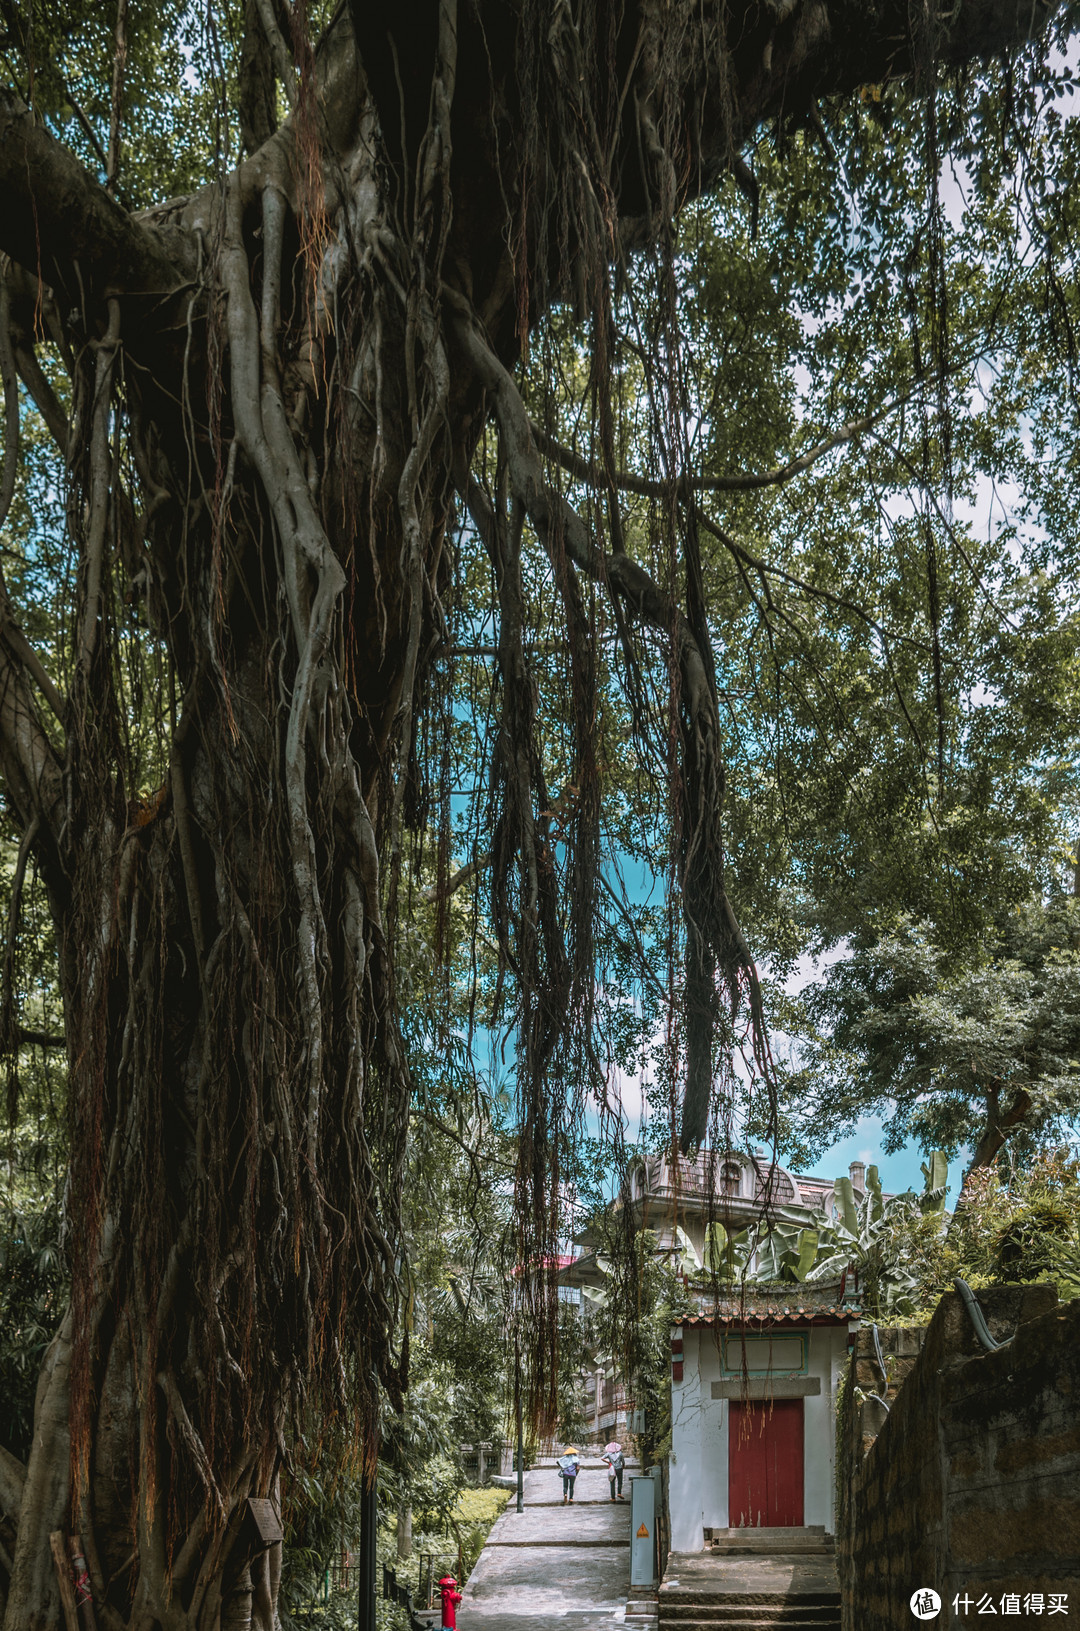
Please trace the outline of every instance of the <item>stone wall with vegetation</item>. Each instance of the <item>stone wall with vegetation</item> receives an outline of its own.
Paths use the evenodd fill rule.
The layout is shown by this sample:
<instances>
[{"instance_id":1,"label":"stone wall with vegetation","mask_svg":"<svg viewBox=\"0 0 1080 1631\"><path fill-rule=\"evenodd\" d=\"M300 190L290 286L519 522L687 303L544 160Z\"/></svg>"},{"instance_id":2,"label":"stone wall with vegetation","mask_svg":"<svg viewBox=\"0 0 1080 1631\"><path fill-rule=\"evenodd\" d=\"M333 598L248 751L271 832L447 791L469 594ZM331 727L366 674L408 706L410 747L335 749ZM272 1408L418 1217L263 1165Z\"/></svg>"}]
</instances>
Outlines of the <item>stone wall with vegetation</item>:
<instances>
[{"instance_id":1,"label":"stone wall with vegetation","mask_svg":"<svg viewBox=\"0 0 1080 1631\"><path fill-rule=\"evenodd\" d=\"M977 1295L993 1337L1009 1344L993 1354L983 1350L957 1292L944 1295L926 1332L881 1331L891 1410L865 1395L881 1392L882 1377L869 1330L860 1331L841 1402L838 1450L837 1560L843 1591L843 1631L878 1631L915 1625L909 1603L917 1588L933 1587L943 1599L935 1627L967 1625L985 1613L1047 1616L1051 1594L1067 1594L1069 1617L1080 1613L1080 1301L1060 1305L1051 1286L990 1287Z\"/></svg>"}]
</instances>

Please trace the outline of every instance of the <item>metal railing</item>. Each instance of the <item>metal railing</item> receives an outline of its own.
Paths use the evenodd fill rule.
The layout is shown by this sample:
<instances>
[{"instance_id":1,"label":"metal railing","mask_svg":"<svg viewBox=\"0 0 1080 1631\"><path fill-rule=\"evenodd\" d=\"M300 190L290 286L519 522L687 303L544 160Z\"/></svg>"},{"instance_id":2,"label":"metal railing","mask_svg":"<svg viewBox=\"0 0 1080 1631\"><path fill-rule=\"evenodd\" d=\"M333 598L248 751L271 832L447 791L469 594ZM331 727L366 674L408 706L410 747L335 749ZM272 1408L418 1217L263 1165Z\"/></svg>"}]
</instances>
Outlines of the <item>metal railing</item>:
<instances>
[{"instance_id":1,"label":"metal railing","mask_svg":"<svg viewBox=\"0 0 1080 1631\"><path fill-rule=\"evenodd\" d=\"M405 1609L408 1616L411 1631L430 1631L430 1621L418 1614L414 1605L411 1590L398 1580L395 1570L384 1563L382 1569L382 1583L384 1600L390 1601Z\"/></svg>"}]
</instances>

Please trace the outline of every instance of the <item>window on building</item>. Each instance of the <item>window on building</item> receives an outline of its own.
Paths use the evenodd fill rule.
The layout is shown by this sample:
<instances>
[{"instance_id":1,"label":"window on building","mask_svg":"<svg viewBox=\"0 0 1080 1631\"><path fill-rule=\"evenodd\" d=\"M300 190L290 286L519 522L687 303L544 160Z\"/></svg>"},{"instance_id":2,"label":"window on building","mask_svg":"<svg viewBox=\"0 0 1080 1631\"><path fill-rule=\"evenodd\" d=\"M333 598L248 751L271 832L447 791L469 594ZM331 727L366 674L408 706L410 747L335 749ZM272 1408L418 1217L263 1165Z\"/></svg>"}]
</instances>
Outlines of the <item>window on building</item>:
<instances>
[{"instance_id":1,"label":"window on building","mask_svg":"<svg viewBox=\"0 0 1080 1631\"><path fill-rule=\"evenodd\" d=\"M742 1177L742 1167L736 1162L725 1162L721 1169L721 1189L723 1193L734 1196L740 1193Z\"/></svg>"}]
</instances>

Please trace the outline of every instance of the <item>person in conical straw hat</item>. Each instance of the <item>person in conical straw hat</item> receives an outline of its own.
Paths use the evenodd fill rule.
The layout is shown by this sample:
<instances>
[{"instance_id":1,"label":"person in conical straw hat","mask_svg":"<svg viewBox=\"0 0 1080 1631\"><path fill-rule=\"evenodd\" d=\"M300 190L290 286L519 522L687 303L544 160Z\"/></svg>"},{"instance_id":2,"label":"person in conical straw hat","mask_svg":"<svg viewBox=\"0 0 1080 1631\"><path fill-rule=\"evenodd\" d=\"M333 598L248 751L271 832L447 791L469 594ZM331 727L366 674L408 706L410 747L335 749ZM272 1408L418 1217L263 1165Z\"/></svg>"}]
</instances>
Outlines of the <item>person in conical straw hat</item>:
<instances>
[{"instance_id":1,"label":"person in conical straw hat","mask_svg":"<svg viewBox=\"0 0 1080 1631\"><path fill-rule=\"evenodd\" d=\"M562 1456L558 1458L556 1465L562 1478L563 1492L563 1504L572 1503L574 1498L574 1486L580 1465L579 1453L574 1446L567 1446Z\"/></svg>"},{"instance_id":2,"label":"person in conical straw hat","mask_svg":"<svg viewBox=\"0 0 1080 1631\"><path fill-rule=\"evenodd\" d=\"M610 1498L612 1502L624 1499L622 1489L625 1462L620 1443L613 1441L606 1446L602 1460L608 1465Z\"/></svg>"}]
</instances>

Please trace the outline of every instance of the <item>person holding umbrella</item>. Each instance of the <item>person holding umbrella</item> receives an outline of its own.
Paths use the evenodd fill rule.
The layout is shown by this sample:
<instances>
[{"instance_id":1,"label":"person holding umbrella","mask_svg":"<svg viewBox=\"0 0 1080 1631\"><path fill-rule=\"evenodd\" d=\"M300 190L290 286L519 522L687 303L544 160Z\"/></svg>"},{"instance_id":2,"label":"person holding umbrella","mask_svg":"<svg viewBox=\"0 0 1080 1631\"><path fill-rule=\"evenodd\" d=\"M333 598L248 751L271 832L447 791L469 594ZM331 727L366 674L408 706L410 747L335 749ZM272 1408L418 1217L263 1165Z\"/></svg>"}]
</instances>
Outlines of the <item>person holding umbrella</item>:
<instances>
[{"instance_id":1,"label":"person holding umbrella","mask_svg":"<svg viewBox=\"0 0 1080 1631\"><path fill-rule=\"evenodd\" d=\"M609 1488L611 1501L623 1500L622 1488L625 1460L619 1443L613 1441L607 1445L602 1459L609 1469ZM618 1492L616 1496L616 1487Z\"/></svg>"}]
</instances>

